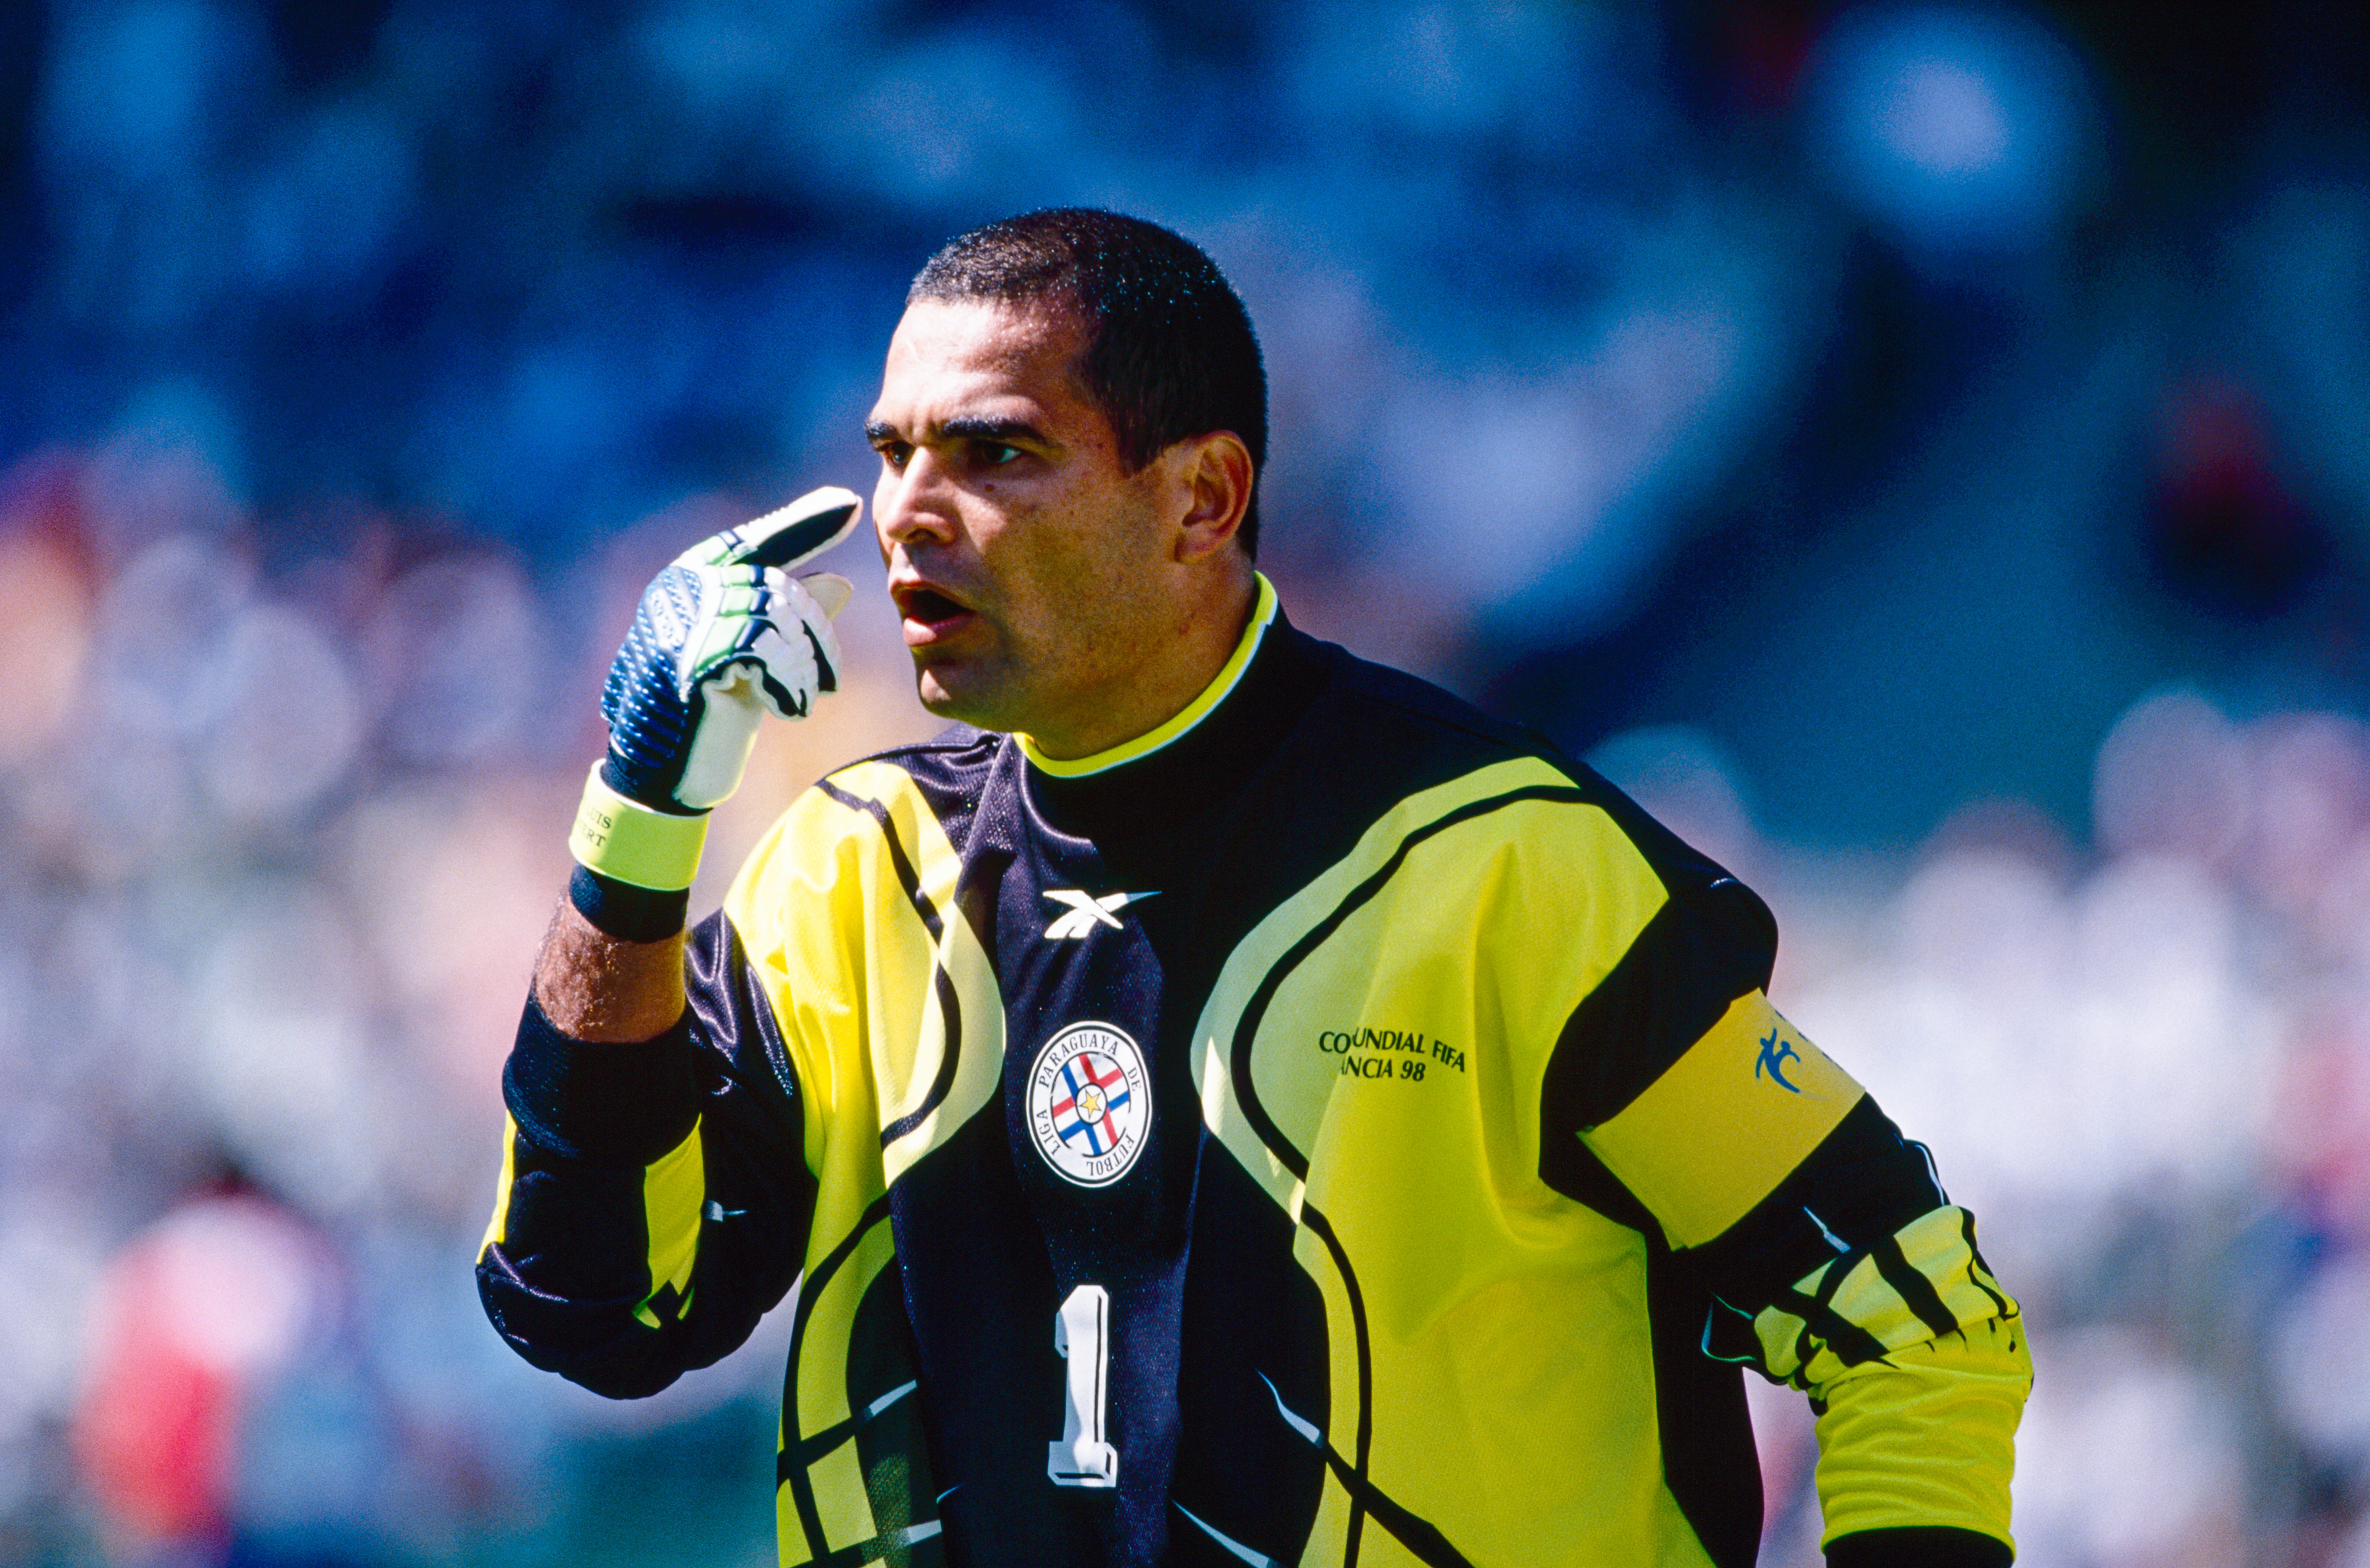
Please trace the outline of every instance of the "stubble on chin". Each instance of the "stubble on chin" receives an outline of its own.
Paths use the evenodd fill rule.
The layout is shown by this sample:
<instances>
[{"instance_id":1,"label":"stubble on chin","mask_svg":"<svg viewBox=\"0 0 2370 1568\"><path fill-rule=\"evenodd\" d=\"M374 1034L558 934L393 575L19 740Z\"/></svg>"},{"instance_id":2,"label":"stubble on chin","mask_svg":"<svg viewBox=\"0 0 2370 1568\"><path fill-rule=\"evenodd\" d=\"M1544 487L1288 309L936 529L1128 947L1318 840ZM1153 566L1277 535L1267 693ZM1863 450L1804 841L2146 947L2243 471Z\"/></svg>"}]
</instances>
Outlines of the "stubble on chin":
<instances>
[{"instance_id":1,"label":"stubble on chin","mask_svg":"<svg viewBox=\"0 0 2370 1568\"><path fill-rule=\"evenodd\" d=\"M955 709L961 706L958 698L941 681L934 666L917 663L915 677L917 698L924 709L938 718L960 721L961 717Z\"/></svg>"},{"instance_id":2,"label":"stubble on chin","mask_svg":"<svg viewBox=\"0 0 2370 1568\"><path fill-rule=\"evenodd\" d=\"M972 680L949 672L942 664L916 663L916 693L921 705L936 718L991 731L1006 731L1015 728L1003 704L996 701L995 682L976 678L984 672L972 671Z\"/></svg>"}]
</instances>

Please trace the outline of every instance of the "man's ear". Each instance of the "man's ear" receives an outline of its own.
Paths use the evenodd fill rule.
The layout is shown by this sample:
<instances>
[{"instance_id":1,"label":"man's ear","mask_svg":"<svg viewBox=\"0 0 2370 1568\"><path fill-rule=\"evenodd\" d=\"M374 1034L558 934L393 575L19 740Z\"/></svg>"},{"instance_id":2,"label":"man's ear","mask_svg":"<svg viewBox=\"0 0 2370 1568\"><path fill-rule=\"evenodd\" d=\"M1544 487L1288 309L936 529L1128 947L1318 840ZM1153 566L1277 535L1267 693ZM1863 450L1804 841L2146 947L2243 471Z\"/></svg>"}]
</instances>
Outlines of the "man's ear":
<instances>
[{"instance_id":1,"label":"man's ear","mask_svg":"<svg viewBox=\"0 0 2370 1568\"><path fill-rule=\"evenodd\" d=\"M1247 445L1234 432L1219 431L1179 442L1168 454L1179 460L1188 501L1176 548L1176 559L1186 565L1202 560L1223 548L1237 534L1252 498L1255 471Z\"/></svg>"}]
</instances>

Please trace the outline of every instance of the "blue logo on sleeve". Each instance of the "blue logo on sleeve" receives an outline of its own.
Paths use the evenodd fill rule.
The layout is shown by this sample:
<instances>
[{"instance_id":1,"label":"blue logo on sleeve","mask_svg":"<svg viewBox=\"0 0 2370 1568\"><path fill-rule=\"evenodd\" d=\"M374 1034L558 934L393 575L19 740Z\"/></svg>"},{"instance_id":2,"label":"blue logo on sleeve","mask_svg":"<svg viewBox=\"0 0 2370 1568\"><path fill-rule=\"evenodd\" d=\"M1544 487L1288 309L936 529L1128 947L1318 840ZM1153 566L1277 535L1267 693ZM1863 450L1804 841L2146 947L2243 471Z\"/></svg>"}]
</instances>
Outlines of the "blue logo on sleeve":
<instances>
[{"instance_id":1,"label":"blue logo on sleeve","mask_svg":"<svg viewBox=\"0 0 2370 1568\"><path fill-rule=\"evenodd\" d=\"M1782 1032L1773 1029L1772 1033L1760 1041L1760 1052L1754 1066L1754 1074L1757 1079L1766 1068L1769 1077L1789 1091L1799 1094L1802 1091L1784 1076L1783 1066L1786 1059L1791 1058L1799 1062L1802 1059L1790 1043L1782 1039Z\"/></svg>"}]
</instances>

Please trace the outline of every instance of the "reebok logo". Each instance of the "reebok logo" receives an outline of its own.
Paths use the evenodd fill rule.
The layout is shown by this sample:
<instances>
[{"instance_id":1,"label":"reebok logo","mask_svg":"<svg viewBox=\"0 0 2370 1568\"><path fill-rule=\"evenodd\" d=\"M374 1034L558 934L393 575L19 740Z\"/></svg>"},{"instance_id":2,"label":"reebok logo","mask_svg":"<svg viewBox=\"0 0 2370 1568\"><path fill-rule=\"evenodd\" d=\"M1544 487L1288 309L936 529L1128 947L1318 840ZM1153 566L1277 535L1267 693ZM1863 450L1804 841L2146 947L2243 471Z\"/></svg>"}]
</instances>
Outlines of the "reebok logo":
<instances>
[{"instance_id":1,"label":"reebok logo","mask_svg":"<svg viewBox=\"0 0 2370 1568\"><path fill-rule=\"evenodd\" d=\"M1048 940L1081 940L1098 925L1119 930L1123 926L1116 912L1133 902L1158 896L1156 892L1134 894L1121 892L1097 898L1080 890L1047 890L1041 896L1066 906L1066 912L1057 917L1043 932Z\"/></svg>"}]
</instances>

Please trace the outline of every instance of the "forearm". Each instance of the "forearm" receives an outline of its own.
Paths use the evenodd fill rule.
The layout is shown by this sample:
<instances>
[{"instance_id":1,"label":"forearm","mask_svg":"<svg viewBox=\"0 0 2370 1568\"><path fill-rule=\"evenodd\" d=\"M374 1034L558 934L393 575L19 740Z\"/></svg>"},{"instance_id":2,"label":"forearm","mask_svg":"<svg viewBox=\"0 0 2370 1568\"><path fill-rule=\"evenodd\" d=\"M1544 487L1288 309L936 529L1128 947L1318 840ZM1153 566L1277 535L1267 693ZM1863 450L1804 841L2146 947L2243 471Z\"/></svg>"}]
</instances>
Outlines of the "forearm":
<instances>
[{"instance_id":1,"label":"forearm","mask_svg":"<svg viewBox=\"0 0 2370 1568\"><path fill-rule=\"evenodd\" d=\"M1962 1210L1944 1205L1888 1237L1876 1237L1799 1281L1754 1320L1764 1369L1809 1392L1819 1416L1818 1488L1830 1547L1843 1562L1988 1563L2008 1562L2014 1435L2031 1374L2022 1319L1974 1249L1973 1220ZM1956 1555L1936 1556L1911 1531L1954 1541Z\"/></svg>"},{"instance_id":2,"label":"forearm","mask_svg":"<svg viewBox=\"0 0 2370 1568\"><path fill-rule=\"evenodd\" d=\"M529 1001L502 1078L508 1119L500 1188L477 1268L481 1297L493 1323L526 1359L615 1398L648 1394L673 1379L685 1363L677 1320L687 1304L705 1184L700 1093L688 1032L680 1021L634 1043L593 1043L560 1031L537 999Z\"/></svg>"},{"instance_id":3,"label":"forearm","mask_svg":"<svg viewBox=\"0 0 2370 1568\"><path fill-rule=\"evenodd\" d=\"M1558 1161L1550 1143L1541 1170L1583 1204L1628 1203L1692 1263L1710 1297L1701 1346L1714 1359L1747 1364L1809 1394L1821 1417L1818 1482L1831 1560L1839 1568L1970 1568L2008 1560L2013 1435L2031 1373L2017 1308L1976 1253L1972 1217L1950 1204L1923 1147L1909 1142L1848 1076L1769 1005L1764 990L1774 934L1759 902L1724 877L1675 888L1609 978L1574 1011L1541 1092L1604 1174ZM1651 1078L1635 1062L1661 1065Z\"/></svg>"},{"instance_id":4,"label":"forearm","mask_svg":"<svg viewBox=\"0 0 2370 1568\"><path fill-rule=\"evenodd\" d=\"M478 1285L488 1312L505 1338L530 1361L615 1398L646 1394L731 1350L788 1286L800 1260L814 1188L800 1143L804 1119L795 1088L768 1070L766 1004L720 914L680 941L632 945L673 951L677 1018L650 1037L607 1044L560 1031L539 1000L527 1007L503 1078L509 1117L499 1199L478 1261Z\"/></svg>"},{"instance_id":5,"label":"forearm","mask_svg":"<svg viewBox=\"0 0 2370 1568\"><path fill-rule=\"evenodd\" d=\"M563 895L546 932L535 973L534 995L547 1020L564 1034L588 1043L618 1043L650 1041L672 1028L686 1006L684 978L685 936L681 930L653 941L634 941L600 930Z\"/></svg>"},{"instance_id":6,"label":"forearm","mask_svg":"<svg viewBox=\"0 0 2370 1568\"><path fill-rule=\"evenodd\" d=\"M2007 1559L2013 1435L2029 1374L2017 1308L1977 1255L1972 1219L1947 1201L1924 1154L1863 1096L1788 1176L1695 1255L1716 1298L1705 1348L1718 1358L1749 1363L1808 1393L1821 1414L1819 1485L1828 1542L1840 1564L1982 1563ZM1608 1123L1595 1137L1639 1170L1640 1182L1683 1224L1703 1205L1682 1202L1729 1166L1668 1139L1625 1145L1621 1126ZM1814 1092L1840 1100L1814 1047L1797 1037L1789 1041L1804 1059L1789 1066L1802 1102L1764 1095L1781 1113L1805 1108ZM1724 1101L1691 1118L1697 1125L1752 1125ZM1757 1020L1730 1059L1741 1066L1769 1036L1767 1020ZM1934 1556L1928 1549L1947 1539L1961 1556ZM1732 1134L1719 1148L1751 1147L1752 1138ZM1754 1082L1749 1067L1726 1075L1731 1081ZM1655 1110L1651 1091L1637 1106Z\"/></svg>"}]
</instances>

